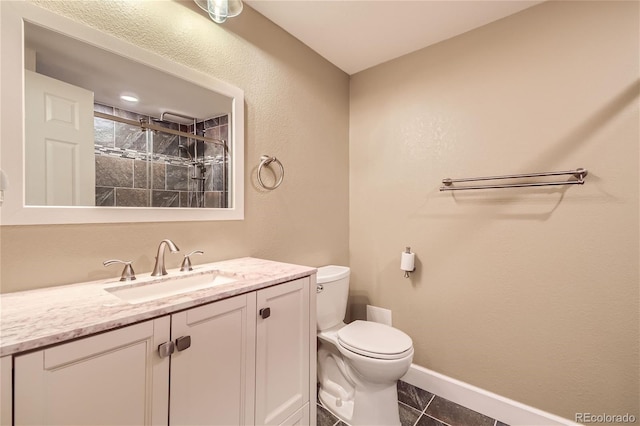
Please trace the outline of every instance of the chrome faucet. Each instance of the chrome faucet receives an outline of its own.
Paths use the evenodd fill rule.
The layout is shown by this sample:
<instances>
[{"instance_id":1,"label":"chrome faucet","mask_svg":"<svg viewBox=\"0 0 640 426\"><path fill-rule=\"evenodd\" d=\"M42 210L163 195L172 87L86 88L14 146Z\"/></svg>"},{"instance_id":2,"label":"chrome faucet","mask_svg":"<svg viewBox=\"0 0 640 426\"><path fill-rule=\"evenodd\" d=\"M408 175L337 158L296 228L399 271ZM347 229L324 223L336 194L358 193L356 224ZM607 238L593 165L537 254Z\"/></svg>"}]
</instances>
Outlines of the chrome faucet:
<instances>
[{"instance_id":1,"label":"chrome faucet","mask_svg":"<svg viewBox=\"0 0 640 426\"><path fill-rule=\"evenodd\" d=\"M170 239L166 239L161 241L159 245L156 258L156 262L151 276L158 276L167 275L167 272L165 268L164 256L165 248L168 246L171 252L174 253L179 251L179 249Z\"/></svg>"}]
</instances>

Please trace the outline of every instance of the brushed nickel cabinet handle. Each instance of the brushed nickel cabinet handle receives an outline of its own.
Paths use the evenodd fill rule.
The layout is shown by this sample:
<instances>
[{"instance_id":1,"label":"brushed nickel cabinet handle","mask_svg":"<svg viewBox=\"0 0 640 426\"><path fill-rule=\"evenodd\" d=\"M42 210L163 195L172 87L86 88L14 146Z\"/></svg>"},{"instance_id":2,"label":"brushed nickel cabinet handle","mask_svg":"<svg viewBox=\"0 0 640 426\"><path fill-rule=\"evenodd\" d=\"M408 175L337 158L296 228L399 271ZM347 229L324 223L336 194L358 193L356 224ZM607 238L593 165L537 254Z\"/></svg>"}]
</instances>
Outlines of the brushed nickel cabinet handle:
<instances>
[{"instance_id":1,"label":"brushed nickel cabinet handle","mask_svg":"<svg viewBox=\"0 0 640 426\"><path fill-rule=\"evenodd\" d=\"M173 342L167 342L158 346L158 353L160 357L161 358L165 358L171 356L171 354L173 354L175 350L175 346Z\"/></svg>"},{"instance_id":2,"label":"brushed nickel cabinet handle","mask_svg":"<svg viewBox=\"0 0 640 426\"><path fill-rule=\"evenodd\" d=\"M260 309L259 314L263 319L270 317L270 308L266 307L268 308L264 308Z\"/></svg>"},{"instance_id":3,"label":"brushed nickel cabinet handle","mask_svg":"<svg viewBox=\"0 0 640 426\"><path fill-rule=\"evenodd\" d=\"M182 351L188 349L191 345L191 337L189 336L183 336L176 339L175 343L177 351Z\"/></svg>"}]
</instances>

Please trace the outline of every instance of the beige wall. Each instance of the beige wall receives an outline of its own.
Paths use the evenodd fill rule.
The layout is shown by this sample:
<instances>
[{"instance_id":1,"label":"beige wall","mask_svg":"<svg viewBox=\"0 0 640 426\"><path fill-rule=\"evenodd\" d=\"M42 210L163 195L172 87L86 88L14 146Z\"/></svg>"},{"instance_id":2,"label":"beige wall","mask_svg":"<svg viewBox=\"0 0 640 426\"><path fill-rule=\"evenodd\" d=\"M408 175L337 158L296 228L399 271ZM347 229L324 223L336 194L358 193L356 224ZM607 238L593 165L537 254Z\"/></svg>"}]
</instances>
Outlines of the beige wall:
<instances>
[{"instance_id":1,"label":"beige wall","mask_svg":"<svg viewBox=\"0 0 640 426\"><path fill-rule=\"evenodd\" d=\"M350 251L353 304L370 303L392 309L394 324L412 336L416 350L414 363L572 420L577 412L639 415L639 321L639 110L639 2L549 2L460 36L352 76L350 134ZM589 168L586 185L547 189L491 190L455 193L438 191L442 179L570 169ZM400 253L407 244L418 255L418 270L406 280L399 269Z\"/></svg>"},{"instance_id":2,"label":"beige wall","mask_svg":"<svg viewBox=\"0 0 640 426\"><path fill-rule=\"evenodd\" d=\"M37 1L41 6L119 37L198 70L203 71L242 88L245 92L245 221L55 226L2 227L1 285L4 292L117 276L119 268L103 268L102 261L113 257L133 260L136 273L152 270L157 245L162 238L171 238L185 252L201 248L206 254L193 260L199 263L243 256L252 256L314 266L330 263L348 264L348 76L249 7L239 16L222 25L215 24L192 2L143 1L139 2L57 2ZM271 193L257 188L256 169L262 154L276 155L286 167L286 178L281 187ZM167 254L168 267L178 267L183 256Z\"/></svg>"}]
</instances>

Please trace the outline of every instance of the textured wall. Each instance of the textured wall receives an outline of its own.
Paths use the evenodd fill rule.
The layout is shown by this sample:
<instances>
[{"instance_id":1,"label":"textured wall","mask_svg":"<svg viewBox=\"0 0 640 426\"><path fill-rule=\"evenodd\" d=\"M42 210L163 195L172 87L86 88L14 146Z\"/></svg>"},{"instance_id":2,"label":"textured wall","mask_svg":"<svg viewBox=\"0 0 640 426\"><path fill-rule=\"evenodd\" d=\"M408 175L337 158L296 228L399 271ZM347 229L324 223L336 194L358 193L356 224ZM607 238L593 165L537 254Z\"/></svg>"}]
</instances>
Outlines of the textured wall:
<instances>
[{"instance_id":1,"label":"textured wall","mask_svg":"<svg viewBox=\"0 0 640 426\"><path fill-rule=\"evenodd\" d=\"M352 310L356 316L367 301L393 310L393 324L414 337L415 363L533 406L573 419L576 412L640 415L638 355L639 299L639 17L638 2L548 2L484 27L352 76L350 134L350 257L352 269ZM559 188L439 193L441 179L581 168L590 169L585 185ZM419 259L417 272L406 280L399 269L400 252L409 244Z\"/></svg>"},{"instance_id":2,"label":"textured wall","mask_svg":"<svg viewBox=\"0 0 640 426\"><path fill-rule=\"evenodd\" d=\"M94 1L36 1L38 5L126 40L193 68L211 74L245 90L245 221L2 227L1 283L3 292L117 276L120 270L103 268L102 261L111 258L132 259L137 273L151 271L157 245L161 239L172 238L185 252L200 248L206 252L196 262L206 262L248 255L313 266L331 263L348 264L348 76L249 7L239 16L222 25L214 24L193 2L149 1L98 2ZM286 167L286 179L280 188L269 193L257 187L255 173L261 154L276 155ZM168 266L179 267L182 255L167 255Z\"/></svg>"}]
</instances>

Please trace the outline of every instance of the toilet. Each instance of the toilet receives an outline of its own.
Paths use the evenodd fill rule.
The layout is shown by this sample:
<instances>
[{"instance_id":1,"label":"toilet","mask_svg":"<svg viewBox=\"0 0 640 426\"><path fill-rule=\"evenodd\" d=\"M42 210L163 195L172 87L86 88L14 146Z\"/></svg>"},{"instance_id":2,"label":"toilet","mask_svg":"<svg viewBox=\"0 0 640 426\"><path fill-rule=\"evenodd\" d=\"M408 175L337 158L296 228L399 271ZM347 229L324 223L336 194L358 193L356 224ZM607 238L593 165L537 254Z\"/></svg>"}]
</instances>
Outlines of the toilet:
<instances>
[{"instance_id":1,"label":"toilet","mask_svg":"<svg viewBox=\"0 0 640 426\"><path fill-rule=\"evenodd\" d=\"M366 321L355 321L349 324L343 322L346 312L349 284L350 268L342 266L329 265L318 268L317 277L318 378L319 384L318 395L322 405L343 421L353 426L392 425L400 425L397 392L397 382L408 370L411 364L414 351L411 338L402 331L383 324Z\"/></svg>"}]
</instances>

